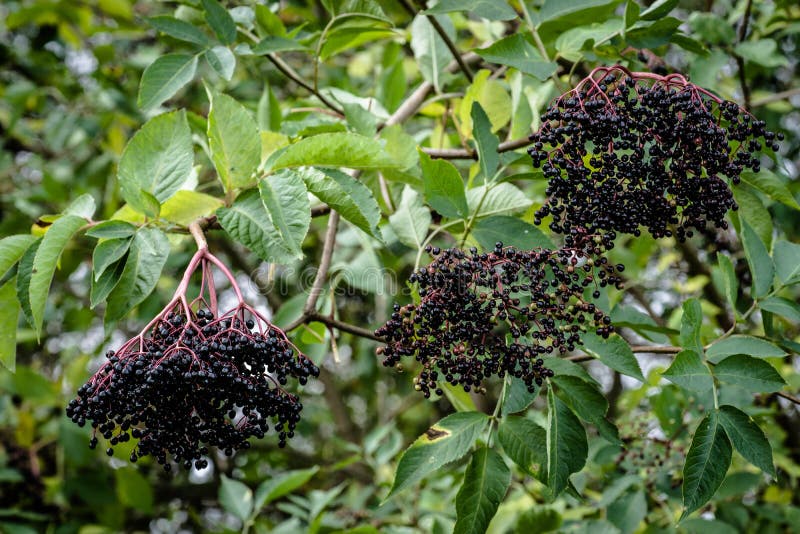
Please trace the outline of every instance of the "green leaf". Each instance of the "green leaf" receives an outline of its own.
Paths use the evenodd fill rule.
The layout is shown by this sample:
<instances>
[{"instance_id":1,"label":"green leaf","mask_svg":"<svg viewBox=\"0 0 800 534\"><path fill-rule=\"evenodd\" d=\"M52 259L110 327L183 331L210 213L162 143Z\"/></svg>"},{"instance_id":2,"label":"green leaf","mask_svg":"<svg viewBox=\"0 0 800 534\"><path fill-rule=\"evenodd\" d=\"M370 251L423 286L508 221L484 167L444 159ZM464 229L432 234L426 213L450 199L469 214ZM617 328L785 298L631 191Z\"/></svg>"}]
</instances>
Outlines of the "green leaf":
<instances>
[{"instance_id":1,"label":"green leaf","mask_svg":"<svg viewBox=\"0 0 800 534\"><path fill-rule=\"evenodd\" d=\"M194 78L198 61L196 55L178 54L168 54L158 58L146 68L142 75L137 102L142 109L148 110L158 106L175 95L175 93Z\"/></svg>"},{"instance_id":2,"label":"green leaf","mask_svg":"<svg viewBox=\"0 0 800 534\"><path fill-rule=\"evenodd\" d=\"M149 25L159 31L176 39L196 44L204 47L209 44L209 39L199 28L189 23L174 17L164 15L146 19Z\"/></svg>"},{"instance_id":3,"label":"green leaf","mask_svg":"<svg viewBox=\"0 0 800 534\"><path fill-rule=\"evenodd\" d=\"M561 0L546 0L539 12L539 17L540 23L560 19L574 20L574 18L569 16L578 12L601 6L605 6L610 4L614 5L620 3L620 0L572 0L568 2Z\"/></svg>"},{"instance_id":4,"label":"green leaf","mask_svg":"<svg viewBox=\"0 0 800 534\"><path fill-rule=\"evenodd\" d=\"M682 21L674 17L664 17L650 24L641 21L632 28L626 31L626 41L632 46L638 48L654 48L669 43L671 39L676 33L677 28L682 24Z\"/></svg>"},{"instance_id":5,"label":"green leaf","mask_svg":"<svg viewBox=\"0 0 800 534\"><path fill-rule=\"evenodd\" d=\"M485 250L493 249L497 241L501 242L506 246L512 246L522 250L530 250L539 247L553 249L554 245L551 239L537 227L515 217L510 216L498 215L479 220L473 229L472 235Z\"/></svg>"},{"instance_id":6,"label":"green leaf","mask_svg":"<svg viewBox=\"0 0 800 534\"><path fill-rule=\"evenodd\" d=\"M800 305L793 301L780 297L770 297L758 303L759 307L764 310L777 314L792 321L800 323Z\"/></svg>"},{"instance_id":7,"label":"green leaf","mask_svg":"<svg viewBox=\"0 0 800 534\"><path fill-rule=\"evenodd\" d=\"M767 68L773 68L787 66L787 59L778 49L778 43L773 39L766 38L762 39L740 42L734 48L734 52L747 61L752 62Z\"/></svg>"},{"instance_id":8,"label":"green leaf","mask_svg":"<svg viewBox=\"0 0 800 534\"><path fill-rule=\"evenodd\" d=\"M471 449L476 439L483 433L489 420L487 415L477 412L458 412L444 418L432 426L422 435L403 453L398 465L393 485L387 499L415 484L423 478L448 463L460 459Z\"/></svg>"},{"instance_id":9,"label":"green leaf","mask_svg":"<svg viewBox=\"0 0 800 534\"><path fill-rule=\"evenodd\" d=\"M371 191L362 183L346 173L331 169L300 168L296 172L302 177L308 190L323 202L335 210L345 219L367 233L380 239L381 235L378 227L381 217L380 209Z\"/></svg>"},{"instance_id":10,"label":"green leaf","mask_svg":"<svg viewBox=\"0 0 800 534\"><path fill-rule=\"evenodd\" d=\"M448 383L443 383L441 386L445 396L456 411L461 412L476 411L477 409L475 403L469 393L465 392L462 387L458 387Z\"/></svg>"},{"instance_id":11,"label":"green leaf","mask_svg":"<svg viewBox=\"0 0 800 534\"><path fill-rule=\"evenodd\" d=\"M43 239L39 238L28 247L20 258L17 271L16 286L17 298L24 315L27 321L30 325L34 324L29 293L30 293L30 283L33 272L33 266L35 257Z\"/></svg>"},{"instance_id":12,"label":"green leaf","mask_svg":"<svg viewBox=\"0 0 800 534\"><path fill-rule=\"evenodd\" d=\"M786 354L780 347L769 341L749 335L733 335L715 342L706 350L706 356L709 361L716 363L728 356L739 354L744 354L759 358L780 357Z\"/></svg>"},{"instance_id":13,"label":"green leaf","mask_svg":"<svg viewBox=\"0 0 800 534\"><path fill-rule=\"evenodd\" d=\"M154 497L151 483L141 474L136 470L132 468L122 468L114 471L116 482L116 493L120 503L133 508L144 514L151 514L153 509L153 503Z\"/></svg>"},{"instance_id":14,"label":"green leaf","mask_svg":"<svg viewBox=\"0 0 800 534\"><path fill-rule=\"evenodd\" d=\"M425 190L425 199L430 206L445 217L453 219L466 219L469 214L464 188L464 183L460 174L453 164L448 161L440 159L433 159L423 152L419 151L420 162L422 170L423 182Z\"/></svg>"},{"instance_id":15,"label":"green leaf","mask_svg":"<svg viewBox=\"0 0 800 534\"><path fill-rule=\"evenodd\" d=\"M488 216L520 211L528 208L532 203L521 190L512 184L504 182L504 183L485 185L470 189L466 193L468 206L471 214L477 213L477 217L488 217Z\"/></svg>"},{"instance_id":16,"label":"green leaf","mask_svg":"<svg viewBox=\"0 0 800 534\"><path fill-rule=\"evenodd\" d=\"M752 288L753 296L757 298L762 297L768 294L772 285L775 273L775 268L766 247L762 241L745 219L741 219L742 231L742 239L746 257L753 277L753 284Z\"/></svg>"},{"instance_id":17,"label":"green leaf","mask_svg":"<svg viewBox=\"0 0 800 534\"><path fill-rule=\"evenodd\" d=\"M481 447L473 453L472 458L466 470L464 480L456 498L456 521L453 533L458 534L480 534L484 533L502 501L511 482L511 473L501 456L493 450L486 447Z\"/></svg>"},{"instance_id":18,"label":"green leaf","mask_svg":"<svg viewBox=\"0 0 800 534\"><path fill-rule=\"evenodd\" d=\"M507 385L501 411L502 416L523 411L534 402L538 396L540 388L534 385L531 392L525 382L518 378L511 376Z\"/></svg>"},{"instance_id":19,"label":"green leaf","mask_svg":"<svg viewBox=\"0 0 800 534\"><path fill-rule=\"evenodd\" d=\"M279 16L272 12L267 5L260 4L255 4L254 9L255 13L256 25L260 35L269 35L286 36L286 30Z\"/></svg>"},{"instance_id":20,"label":"green leaf","mask_svg":"<svg viewBox=\"0 0 800 534\"><path fill-rule=\"evenodd\" d=\"M668 369L662 373L662 376L682 388L696 392L705 393L713 389L713 378L708 368L703 362L699 354L693 350L684 350L677 354L674 360Z\"/></svg>"},{"instance_id":21,"label":"green leaf","mask_svg":"<svg viewBox=\"0 0 800 534\"><path fill-rule=\"evenodd\" d=\"M757 173L750 171L741 172L741 179L764 193L773 200L777 201L797 210L800 210L800 206L782 179L772 171L764 169Z\"/></svg>"},{"instance_id":22,"label":"green leaf","mask_svg":"<svg viewBox=\"0 0 800 534\"><path fill-rule=\"evenodd\" d=\"M12 373L16 370L16 336L20 310L20 306L16 296L16 279L12 279L0 287L0 364Z\"/></svg>"},{"instance_id":23,"label":"green leaf","mask_svg":"<svg viewBox=\"0 0 800 534\"><path fill-rule=\"evenodd\" d=\"M90 299L90 308L93 309L101 302L105 301L108 296L114 288L118 285L126 264L126 258L122 258L104 271L97 281L93 276L91 280Z\"/></svg>"},{"instance_id":24,"label":"green leaf","mask_svg":"<svg viewBox=\"0 0 800 534\"><path fill-rule=\"evenodd\" d=\"M284 246L298 258L302 258L302 243L308 231L311 219L310 203L308 197L308 192L302 177L297 173L291 170L286 169L266 177L259 181L259 192L270 219Z\"/></svg>"},{"instance_id":25,"label":"green leaf","mask_svg":"<svg viewBox=\"0 0 800 534\"><path fill-rule=\"evenodd\" d=\"M624 31L623 22L620 18L614 18L601 23L595 23L588 26L583 25L575 27L561 33L555 41L555 46L560 56L570 60L577 61L582 60L584 51L593 49L595 43L605 42Z\"/></svg>"},{"instance_id":26,"label":"green leaf","mask_svg":"<svg viewBox=\"0 0 800 534\"><path fill-rule=\"evenodd\" d=\"M67 208L63 211L63 215L75 215L88 220L93 216L96 210L96 204L94 198L89 194L83 194L71 202Z\"/></svg>"},{"instance_id":27,"label":"green leaf","mask_svg":"<svg viewBox=\"0 0 800 534\"><path fill-rule=\"evenodd\" d=\"M525 509L518 515L516 524L513 531L505 530L509 534L537 534L541 534L549 532L558 532L563 523L563 518L559 512L552 507L542 506L536 506ZM592 534L603 534L594 531Z\"/></svg>"},{"instance_id":28,"label":"green leaf","mask_svg":"<svg viewBox=\"0 0 800 534\"><path fill-rule=\"evenodd\" d=\"M214 93L211 96L211 107L209 112L207 133L212 160L217 171L218 176L226 192L239 188L247 187L255 183L254 174L260 162L261 152L261 141L257 125L250 113L236 100L224 94Z\"/></svg>"},{"instance_id":29,"label":"green leaf","mask_svg":"<svg viewBox=\"0 0 800 534\"><path fill-rule=\"evenodd\" d=\"M587 353L597 358L610 368L628 376L634 377L642 382L645 382L640 366L628 343L617 334L612 334L606 339L592 333L588 333L583 336L584 349Z\"/></svg>"},{"instance_id":30,"label":"green leaf","mask_svg":"<svg viewBox=\"0 0 800 534\"><path fill-rule=\"evenodd\" d=\"M684 510L681 520L708 502L717 490L724 479L731 462L732 451L731 444L720 423L717 412L711 412L702 421L695 432L686 459L683 471L684 480L682 487Z\"/></svg>"},{"instance_id":31,"label":"green leaf","mask_svg":"<svg viewBox=\"0 0 800 534\"><path fill-rule=\"evenodd\" d=\"M478 162L484 178L487 183L494 180L495 174L500 163L499 155L497 151L499 146L499 139L492 132L492 126L486 113L478 102L473 102L471 110L472 126L472 134L475 141L479 160Z\"/></svg>"},{"instance_id":32,"label":"green leaf","mask_svg":"<svg viewBox=\"0 0 800 534\"><path fill-rule=\"evenodd\" d=\"M733 310L736 310L736 306L738 291L738 281L733 264L728 256L721 253L717 254L718 263L723 279L724 291L730 305Z\"/></svg>"},{"instance_id":33,"label":"green leaf","mask_svg":"<svg viewBox=\"0 0 800 534\"><path fill-rule=\"evenodd\" d=\"M383 146L378 140L350 132L333 132L320 134L305 138L291 145L268 160L267 164L268 170L274 171L283 168L305 166L313 166L338 168L342 167L356 169L384 169L401 168L400 164L392 159L386 152Z\"/></svg>"},{"instance_id":34,"label":"green leaf","mask_svg":"<svg viewBox=\"0 0 800 534\"><path fill-rule=\"evenodd\" d=\"M576 415L585 421L595 425L602 437L611 443L621 445L617 428L605 417L609 406L606 398L596 385L574 376L557 376L551 380L557 387L556 394Z\"/></svg>"},{"instance_id":35,"label":"green leaf","mask_svg":"<svg viewBox=\"0 0 800 534\"><path fill-rule=\"evenodd\" d=\"M64 215L50 225L41 242L34 258L29 286L29 293L28 298L30 303L32 323L38 337L41 332L48 293L60 256L70 239L80 228L86 224L86 220L81 217L73 215Z\"/></svg>"},{"instance_id":36,"label":"green leaf","mask_svg":"<svg viewBox=\"0 0 800 534\"><path fill-rule=\"evenodd\" d=\"M526 473L538 478L547 472L547 433L545 429L528 419L518 416L503 417L498 427L498 439L508 457Z\"/></svg>"},{"instance_id":37,"label":"green leaf","mask_svg":"<svg viewBox=\"0 0 800 534\"><path fill-rule=\"evenodd\" d=\"M310 468L286 472L274 477L268 479L259 485L255 493L254 501L253 512L258 513L265 505L293 492L306 484L319 470L318 465Z\"/></svg>"},{"instance_id":38,"label":"green leaf","mask_svg":"<svg viewBox=\"0 0 800 534\"><path fill-rule=\"evenodd\" d=\"M86 232L87 236L98 238L105 238L109 239L131 237L136 233L136 226L128 222L119 220L108 220L91 227Z\"/></svg>"},{"instance_id":39,"label":"green leaf","mask_svg":"<svg viewBox=\"0 0 800 534\"><path fill-rule=\"evenodd\" d=\"M220 41L224 44L232 44L236 38L237 31L235 22L227 10L216 0L201 0L202 5L205 12L205 19Z\"/></svg>"},{"instance_id":40,"label":"green leaf","mask_svg":"<svg viewBox=\"0 0 800 534\"><path fill-rule=\"evenodd\" d=\"M682 307L683 313L681 317L681 324L679 340L682 348L694 351L699 354L703 354L703 346L701 338L701 331L703 318L703 314L700 303L696 298L690 298L684 302Z\"/></svg>"},{"instance_id":41,"label":"green leaf","mask_svg":"<svg viewBox=\"0 0 800 534\"><path fill-rule=\"evenodd\" d=\"M253 510L253 493L251 489L240 481L232 479L223 474L221 476L218 499L224 509L242 521L246 521L249 517Z\"/></svg>"},{"instance_id":42,"label":"green leaf","mask_svg":"<svg viewBox=\"0 0 800 534\"><path fill-rule=\"evenodd\" d=\"M732 188L735 199L739 207L738 211L731 215L737 232L741 232L740 220L744 219L750 224L767 248L771 246L772 240L773 228L772 215L764 205L758 193L746 183L741 183L736 187Z\"/></svg>"},{"instance_id":43,"label":"green leaf","mask_svg":"<svg viewBox=\"0 0 800 534\"><path fill-rule=\"evenodd\" d=\"M6 237L0 240L0 279L2 279L11 268L18 262L25 252L37 239L35 236L27 234L20 234Z\"/></svg>"},{"instance_id":44,"label":"green leaf","mask_svg":"<svg viewBox=\"0 0 800 534\"><path fill-rule=\"evenodd\" d=\"M509 6L507 2L503 0L499 1L489 0L440 0L435 6L424 11L427 14L441 14L459 11L482 18L495 21L505 21L517 18L517 14L513 8Z\"/></svg>"},{"instance_id":45,"label":"green leaf","mask_svg":"<svg viewBox=\"0 0 800 534\"><path fill-rule=\"evenodd\" d=\"M423 206L417 192L407 185L403 191L400 203L397 208L394 214L389 217L389 221L400 242L412 248L418 249L421 248L427 234L431 221L431 215L428 209Z\"/></svg>"},{"instance_id":46,"label":"green leaf","mask_svg":"<svg viewBox=\"0 0 800 534\"><path fill-rule=\"evenodd\" d=\"M639 489L627 492L622 495L607 507L607 517L609 521L619 528L621 533L626 534L632 534L646 517L648 511L647 500L643 490Z\"/></svg>"},{"instance_id":47,"label":"green leaf","mask_svg":"<svg viewBox=\"0 0 800 534\"><path fill-rule=\"evenodd\" d=\"M640 18L644 20L657 20L667 15L676 7L680 0L658 0L652 4L640 14Z\"/></svg>"},{"instance_id":48,"label":"green leaf","mask_svg":"<svg viewBox=\"0 0 800 534\"><path fill-rule=\"evenodd\" d=\"M133 238L124 268L117 286L108 298L105 316L105 325L110 325L122 318L134 307L143 301L155 287L169 254L170 248L169 241L163 232L157 229L144 227L140 229Z\"/></svg>"},{"instance_id":49,"label":"green leaf","mask_svg":"<svg viewBox=\"0 0 800 534\"><path fill-rule=\"evenodd\" d=\"M735 449L749 462L774 478L776 477L771 446L764 433L751 417L737 408L729 405L722 405L718 411L719 420Z\"/></svg>"},{"instance_id":50,"label":"green leaf","mask_svg":"<svg viewBox=\"0 0 800 534\"><path fill-rule=\"evenodd\" d=\"M417 64L424 79L434 86L436 93L441 92L446 65L454 58L443 40L426 16L418 14L410 24L411 40L410 45ZM447 35L455 41L455 28L449 17L439 16L435 16Z\"/></svg>"},{"instance_id":51,"label":"green leaf","mask_svg":"<svg viewBox=\"0 0 800 534\"><path fill-rule=\"evenodd\" d=\"M223 201L217 198L207 194L189 190L180 190L163 204L161 208L160 217L165 220L185 226L187 226L198 218L211 215L216 210L224 205Z\"/></svg>"},{"instance_id":52,"label":"green leaf","mask_svg":"<svg viewBox=\"0 0 800 534\"><path fill-rule=\"evenodd\" d=\"M236 65L236 57L226 46L216 46L209 49L205 52L205 58L209 64L219 76L228 81L232 80Z\"/></svg>"},{"instance_id":53,"label":"green leaf","mask_svg":"<svg viewBox=\"0 0 800 534\"><path fill-rule=\"evenodd\" d=\"M131 241L131 237L108 239L99 242L94 249L92 261L93 273L94 280L98 280L99 278L108 267L116 262L126 254L130 246Z\"/></svg>"},{"instance_id":54,"label":"green leaf","mask_svg":"<svg viewBox=\"0 0 800 534\"><path fill-rule=\"evenodd\" d=\"M624 28L629 28L635 24L639 20L640 12L640 8L638 4L632 0L628 0L626 6L624 14Z\"/></svg>"},{"instance_id":55,"label":"green leaf","mask_svg":"<svg viewBox=\"0 0 800 534\"><path fill-rule=\"evenodd\" d=\"M238 196L231 208L220 208L217 212L219 221L224 230L234 239L248 248L264 261L282 264L292 263L296 256L284 246L280 237L273 225L257 190L250 190Z\"/></svg>"},{"instance_id":56,"label":"green leaf","mask_svg":"<svg viewBox=\"0 0 800 534\"><path fill-rule=\"evenodd\" d=\"M774 252L775 269L779 279L784 285L788 285L800 282L800 245L786 241L779 241L775 243Z\"/></svg>"},{"instance_id":57,"label":"green leaf","mask_svg":"<svg viewBox=\"0 0 800 534\"><path fill-rule=\"evenodd\" d=\"M714 369L714 376L721 381L738 386L755 393L772 393L780 390L786 385L785 381L774 367L767 362L744 354L737 354L724 359L717 364Z\"/></svg>"},{"instance_id":58,"label":"green leaf","mask_svg":"<svg viewBox=\"0 0 800 534\"><path fill-rule=\"evenodd\" d=\"M551 387L548 392L548 421L546 445L548 462L547 484L555 496L559 495L567 488L571 474L579 471L584 467L588 454L588 444L585 430L578 419L566 404L556 397Z\"/></svg>"},{"instance_id":59,"label":"green leaf","mask_svg":"<svg viewBox=\"0 0 800 534\"><path fill-rule=\"evenodd\" d=\"M167 200L180 189L192 173L193 153L191 134L185 112L183 110L159 115L149 120L131 139L122 153L117 173L122 195L128 204L142 214L152 210L151 202L145 194L153 196L157 205Z\"/></svg>"},{"instance_id":60,"label":"green leaf","mask_svg":"<svg viewBox=\"0 0 800 534\"><path fill-rule=\"evenodd\" d=\"M280 52L291 51L304 51L308 49L306 46L294 40L279 36L267 36L254 46L252 50L253 54L258 55L263 55Z\"/></svg>"},{"instance_id":61,"label":"green leaf","mask_svg":"<svg viewBox=\"0 0 800 534\"><path fill-rule=\"evenodd\" d=\"M510 66L541 81L547 80L557 69L557 63L550 61L546 61L531 43L527 37L531 34L527 33L517 33L496 41L491 45L482 49L476 49L475 52L488 62Z\"/></svg>"}]
</instances>

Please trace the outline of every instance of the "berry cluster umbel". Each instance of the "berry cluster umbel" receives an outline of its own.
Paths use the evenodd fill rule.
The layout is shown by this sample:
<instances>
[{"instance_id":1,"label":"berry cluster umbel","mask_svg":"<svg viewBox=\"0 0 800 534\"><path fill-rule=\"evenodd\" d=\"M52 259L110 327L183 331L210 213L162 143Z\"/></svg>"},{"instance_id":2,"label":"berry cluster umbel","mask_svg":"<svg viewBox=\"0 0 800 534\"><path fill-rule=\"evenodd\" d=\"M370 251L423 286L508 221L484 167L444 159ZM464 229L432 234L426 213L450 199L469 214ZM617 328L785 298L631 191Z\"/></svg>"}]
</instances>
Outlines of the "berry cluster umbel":
<instances>
[{"instance_id":1,"label":"berry cluster umbel","mask_svg":"<svg viewBox=\"0 0 800 534\"><path fill-rule=\"evenodd\" d=\"M272 425L281 447L292 437L302 409L299 398L281 387L292 377L304 385L310 376L318 376L320 370L290 342L283 331L273 325L244 301L234 278L223 264L203 248L192 259L174 297L164 310L147 325L141 333L107 354L108 361L80 388L66 410L68 416L81 427L89 421L94 431L89 446L96 448L99 435L109 441L108 456L113 455L115 445L134 439L139 440L130 456L132 462L150 454L169 471L173 460L187 468L207 466L208 447L217 447L229 456L236 450L250 447L249 437L262 438ZM211 268L213 263L229 278L239 303L231 310L219 312ZM189 280L199 266L203 275L199 296L190 303L185 295Z\"/></svg>"},{"instance_id":2,"label":"berry cluster umbel","mask_svg":"<svg viewBox=\"0 0 800 534\"><path fill-rule=\"evenodd\" d=\"M617 232L639 235L643 226L655 237L674 236L682 242L696 231L705 232L727 227L724 217L729 209L738 208L727 182L738 184L743 170L760 171L759 151L765 147L776 150L783 135L766 130L764 121L757 120L733 102L725 101L689 82L680 74L660 75L631 71L619 66L597 68L574 88L555 100L543 116L543 125L531 138L533 145L529 150L535 167L541 167L548 183L546 204L537 211L535 222L539 225L545 217L551 216L550 229L566 236L566 245L581 248L583 235L600 235L602 248L610 249Z\"/></svg>"},{"instance_id":3,"label":"berry cluster umbel","mask_svg":"<svg viewBox=\"0 0 800 534\"><path fill-rule=\"evenodd\" d=\"M436 384L441 380L463 387L465 391L483 391L482 380L494 375L519 377L532 391L553 373L544 366L543 355L571 352L580 342L581 332L591 329L606 338L613 330L610 319L590 301L599 296L598 286L621 286L619 273L624 267L610 265L605 258L593 260L567 248L556 250L541 248L529 251L517 250L497 242L495 250L480 254L473 248L468 253L458 249L425 249L435 257L430 264L414 272L410 280L418 285L420 304L396 305L389 321L375 332L387 342L377 350L384 358L384 366L397 366L403 357L415 356L423 369L415 380L415 388L429 398L432 390L440 395L444 392Z\"/></svg>"}]
</instances>

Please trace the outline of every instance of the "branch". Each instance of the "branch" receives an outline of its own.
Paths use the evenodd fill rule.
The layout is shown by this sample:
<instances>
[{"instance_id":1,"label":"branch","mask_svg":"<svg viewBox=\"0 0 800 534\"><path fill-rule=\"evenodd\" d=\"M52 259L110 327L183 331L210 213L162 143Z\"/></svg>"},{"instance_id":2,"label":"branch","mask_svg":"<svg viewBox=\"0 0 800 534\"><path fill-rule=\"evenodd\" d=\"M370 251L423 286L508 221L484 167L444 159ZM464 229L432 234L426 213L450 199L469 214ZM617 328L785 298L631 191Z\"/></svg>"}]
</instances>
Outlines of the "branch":
<instances>
[{"instance_id":1,"label":"branch","mask_svg":"<svg viewBox=\"0 0 800 534\"><path fill-rule=\"evenodd\" d=\"M382 337L378 336L371 330L354 325L314 312L308 314L305 322L319 322L325 324L325 325L357 336L376 341L383 342L384 340Z\"/></svg>"},{"instance_id":2,"label":"branch","mask_svg":"<svg viewBox=\"0 0 800 534\"><path fill-rule=\"evenodd\" d=\"M321 261L310 292L303 309L303 315L309 315L315 311L317 302L322 293L323 287L327 277L335 245L339 219L339 215L336 211L331 211L324 241Z\"/></svg>"},{"instance_id":3,"label":"branch","mask_svg":"<svg viewBox=\"0 0 800 534\"><path fill-rule=\"evenodd\" d=\"M738 76L742 91L745 109L751 110L750 89L746 81L745 63L744 59L738 54L734 54L738 68ZM752 0L747 0L745 11L742 22L739 28L738 37L738 42L740 43L744 41L748 29L752 5Z\"/></svg>"},{"instance_id":4,"label":"branch","mask_svg":"<svg viewBox=\"0 0 800 534\"><path fill-rule=\"evenodd\" d=\"M651 354L670 355L679 353L682 349L681 347L669 346L630 345L631 351L637 354ZM576 355L565 358L567 360L576 363L595 360L596 358L587 354L582 354L580 355Z\"/></svg>"},{"instance_id":5,"label":"branch","mask_svg":"<svg viewBox=\"0 0 800 534\"><path fill-rule=\"evenodd\" d=\"M293 68L274 53L266 54L267 59L273 63L280 71L290 79L314 95L324 104L340 116L344 116L344 111L323 95L310 84L301 78L300 76Z\"/></svg>"},{"instance_id":6,"label":"branch","mask_svg":"<svg viewBox=\"0 0 800 534\"><path fill-rule=\"evenodd\" d=\"M433 158L444 159L477 159L477 151L470 149L435 149L425 147L421 150ZM504 142L498 146L498 153L502 153L515 150L530 144L530 139L527 137Z\"/></svg>"},{"instance_id":7,"label":"branch","mask_svg":"<svg viewBox=\"0 0 800 534\"><path fill-rule=\"evenodd\" d=\"M776 392L776 395L780 397L790 401L795 404L800 405L800 398L798 398L792 395L785 393L778 391L780 392Z\"/></svg>"},{"instance_id":8,"label":"branch","mask_svg":"<svg viewBox=\"0 0 800 534\"><path fill-rule=\"evenodd\" d=\"M761 98L752 101L751 104L753 108L758 107L766 105L770 103L790 98L795 96L800 95L800 88L795 88L787 90L781 92L770 94Z\"/></svg>"}]
</instances>

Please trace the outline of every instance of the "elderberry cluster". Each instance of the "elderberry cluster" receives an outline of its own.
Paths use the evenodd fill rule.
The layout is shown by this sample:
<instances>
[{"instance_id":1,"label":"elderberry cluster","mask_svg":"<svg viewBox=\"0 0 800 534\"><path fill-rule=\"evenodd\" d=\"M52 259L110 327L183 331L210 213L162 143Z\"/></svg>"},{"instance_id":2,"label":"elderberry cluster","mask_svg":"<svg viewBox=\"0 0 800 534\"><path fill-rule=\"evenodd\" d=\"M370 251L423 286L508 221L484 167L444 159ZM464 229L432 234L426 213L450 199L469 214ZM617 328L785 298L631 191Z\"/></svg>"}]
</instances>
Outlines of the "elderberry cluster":
<instances>
[{"instance_id":1,"label":"elderberry cluster","mask_svg":"<svg viewBox=\"0 0 800 534\"><path fill-rule=\"evenodd\" d=\"M395 304L392 316L375 334L385 338L386 346L378 348L385 366L397 366L403 357L414 356L423 369L415 380L415 388L429 398L432 390L440 396L443 392L436 382L443 380L466 390L484 391L481 383L487 377L511 375L523 380L531 392L554 373L544 365L543 355L572 351L580 342L581 332L591 329L606 338L614 330L609 318L589 300L599 297L598 286L620 286L623 267L610 265L605 258L594 260L566 248L555 250L541 248L529 251L517 250L497 242L495 249L482 255L473 248L467 253L459 249L425 249L435 257L430 264L414 272L409 280L418 285L420 303L401 306Z\"/></svg>"},{"instance_id":2,"label":"elderberry cluster","mask_svg":"<svg viewBox=\"0 0 800 534\"><path fill-rule=\"evenodd\" d=\"M596 69L573 89L556 99L543 116L543 127L531 137L533 145L529 150L535 168L541 167L548 182L546 203L537 211L535 222L539 225L547 215L552 217L550 227L554 232L566 235L566 245L581 247L585 236L599 236L603 248L610 249L617 232L639 236L643 226L656 238L674 236L682 241L697 231L704 233L728 226L724 218L728 210L738 208L727 182L738 184L743 170L760 171L759 151L765 147L775 150L783 136L767 130L764 122L755 119L735 103L722 100L678 75L661 76L649 73L633 73L617 66Z\"/></svg>"},{"instance_id":3,"label":"elderberry cluster","mask_svg":"<svg viewBox=\"0 0 800 534\"><path fill-rule=\"evenodd\" d=\"M202 309L194 313L179 305L156 320L148 332L132 339L115 352L107 353L108 360L94 376L78 390L77 396L66 409L67 415L81 427L89 421L94 431L89 447L94 448L98 445L98 434L111 442L106 454L113 455L115 445L138 438L129 461L150 455L169 472L171 468L170 459L187 468L208 466L204 458L211 446L221 449L229 457L236 449L249 448L248 437L262 438L271 426L278 435L281 448L292 437L302 409L299 398L281 388L291 376L304 385L310 376L318 376L319 368L295 349L282 331L255 314L249 319L250 308L243 304L219 316Z\"/></svg>"}]
</instances>

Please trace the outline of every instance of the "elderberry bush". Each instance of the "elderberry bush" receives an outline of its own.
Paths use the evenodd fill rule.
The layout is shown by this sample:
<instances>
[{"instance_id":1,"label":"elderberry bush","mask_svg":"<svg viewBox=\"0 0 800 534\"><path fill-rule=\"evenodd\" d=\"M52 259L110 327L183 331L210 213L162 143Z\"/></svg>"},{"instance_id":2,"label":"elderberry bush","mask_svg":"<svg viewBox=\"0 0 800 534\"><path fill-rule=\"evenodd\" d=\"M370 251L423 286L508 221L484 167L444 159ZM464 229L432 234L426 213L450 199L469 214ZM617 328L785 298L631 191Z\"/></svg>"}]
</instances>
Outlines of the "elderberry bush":
<instances>
[{"instance_id":1,"label":"elderberry bush","mask_svg":"<svg viewBox=\"0 0 800 534\"><path fill-rule=\"evenodd\" d=\"M591 300L600 296L597 288L609 285L621 287L620 272L624 267L610 265L605 258L591 259L564 247L555 251L543 248L524 252L497 242L495 250L480 254L474 248L467 252L457 249L425 249L435 257L430 264L414 272L409 279L418 285L420 304L395 305L391 319L376 331L387 343L377 351L384 356L384 366L398 366L404 357L414 356L423 368L415 380L415 388L429 398L432 390L440 396L444 391L436 384L442 380L469 390L483 392L482 382L489 377L510 375L523 380L531 392L553 373L545 367L543 356L571 351L581 342L581 332L591 329L606 338L613 330L610 320Z\"/></svg>"},{"instance_id":2,"label":"elderberry bush","mask_svg":"<svg viewBox=\"0 0 800 534\"><path fill-rule=\"evenodd\" d=\"M535 222L540 225L545 217L552 216L550 227L554 232L566 235L566 245L582 248L585 243L610 250L617 232L639 236L643 226L656 238L674 236L682 241L697 231L704 233L728 226L724 218L729 209L738 209L728 183L738 184L743 170L760 171L759 151L766 147L776 151L783 136L767 130L763 121L757 120L735 103L723 100L676 74L664 76L635 72L617 66L597 68L573 89L556 99L543 116L543 125L531 138L533 145L529 150L535 168L541 167L548 182L546 203L537 211ZM583 238L599 236L599 244Z\"/></svg>"},{"instance_id":3,"label":"elderberry bush","mask_svg":"<svg viewBox=\"0 0 800 534\"><path fill-rule=\"evenodd\" d=\"M67 415L81 427L89 422L94 431L89 446L96 448L99 435L109 441L108 456L113 455L115 445L134 439L138 441L130 456L132 462L149 455L170 471L172 462L199 468L206 467L209 447L217 447L230 457L236 449L249 448L249 437L262 438L271 429L277 433L280 448L293 436L302 408L299 398L283 389L291 377L301 384L319 375L319 368L297 350L280 329L271 324L242 300L238 287L239 304L228 312L216 313L216 296L210 297L211 307L193 312L180 287L173 301L138 335L107 355L108 360L79 390L66 409ZM213 281L207 270L208 252L200 251L205 285L213 292ZM191 264L182 284L183 291L193 268ZM206 303L199 296L196 302Z\"/></svg>"}]
</instances>

